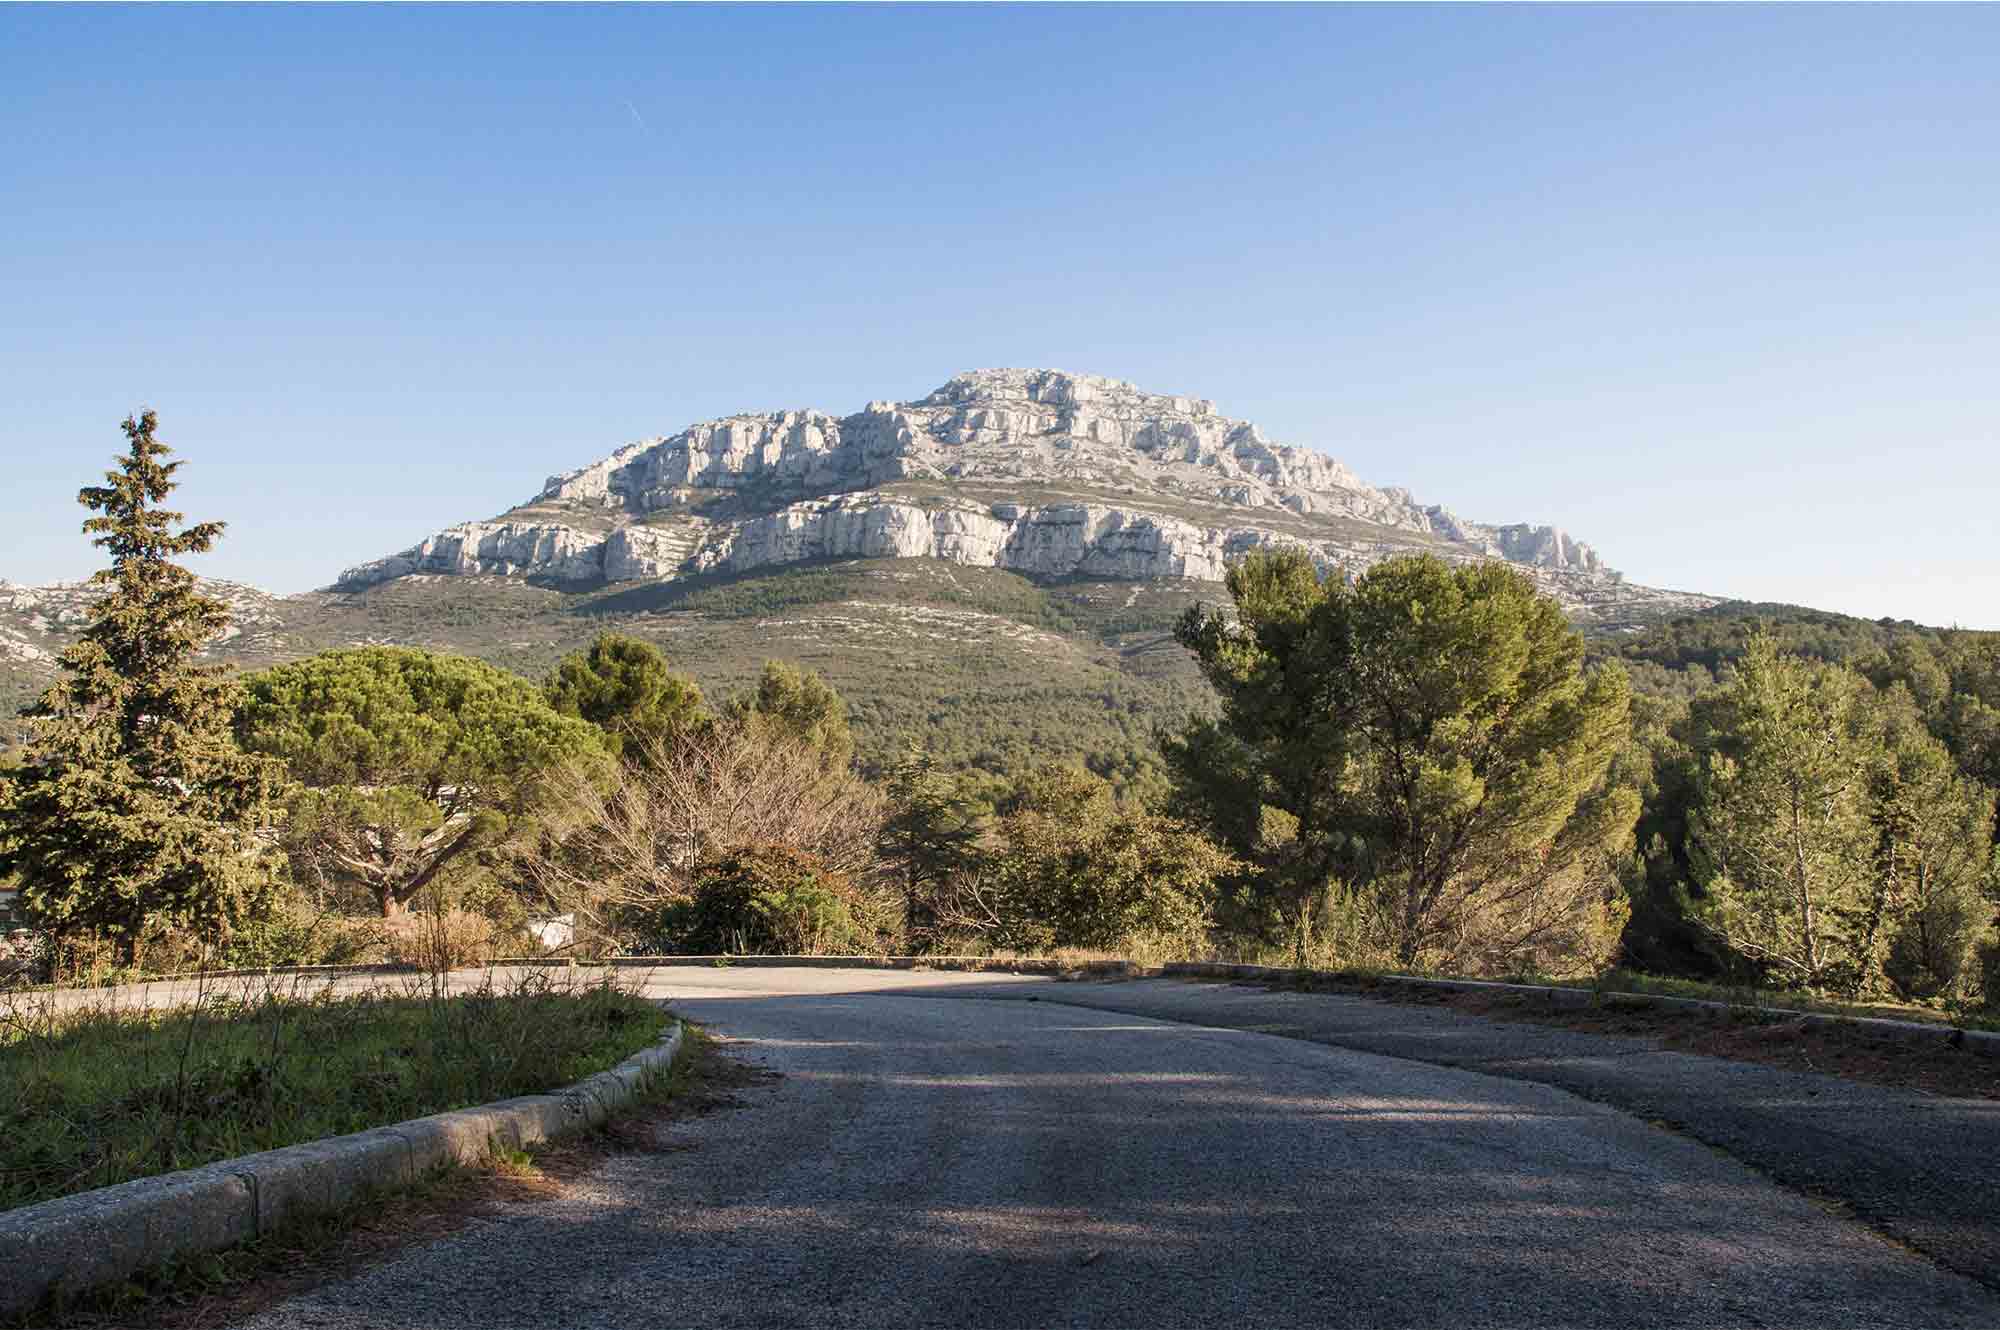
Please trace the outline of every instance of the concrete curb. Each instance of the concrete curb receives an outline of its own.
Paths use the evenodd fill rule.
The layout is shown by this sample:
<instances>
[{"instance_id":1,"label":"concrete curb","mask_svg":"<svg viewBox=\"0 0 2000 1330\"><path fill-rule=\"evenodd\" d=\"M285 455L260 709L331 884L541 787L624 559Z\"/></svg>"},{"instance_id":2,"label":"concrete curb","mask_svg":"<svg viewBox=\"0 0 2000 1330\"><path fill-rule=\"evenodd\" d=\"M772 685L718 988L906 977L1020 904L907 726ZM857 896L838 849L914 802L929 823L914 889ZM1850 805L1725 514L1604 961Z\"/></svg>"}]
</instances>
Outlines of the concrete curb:
<instances>
[{"instance_id":1,"label":"concrete curb","mask_svg":"<svg viewBox=\"0 0 2000 1330\"><path fill-rule=\"evenodd\" d=\"M410 1185L441 1165L480 1163L501 1147L519 1149L600 1122L632 1101L649 1080L669 1069L683 1044L683 1026L677 1020L659 1042L610 1069L562 1089L419 1118L350 1135L309 1142L0 1212L0 1317L30 1312L52 1294L73 1295L188 1256L218 1250L270 1233L291 1221L348 1207L382 1191Z\"/></svg>"},{"instance_id":2,"label":"concrete curb","mask_svg":"<svg viewBox=\"0 0 2000 1330\"><path fill-rule=\"evenodd\" d=\"M191 980L239 978L320 977L338 977L361 974L424 974L423 966L405 963L354 963L304 966L272 966L178 972L149 976L131 983L166 982L181 982Z\"/></svg>"},{"instance_id":3,"label":"concrete curb","mask_svg":"<svg viewBox=\"0 0 2000 1330\"><path fill-rule=\"evenodd\" d=\"M605 966L619 968L658 967L705 967L869 969L907 971L924 969L953 971L1040 974L1083 973L1132 976L1148 973L1147 968L1128 960L1098 960L1079 962L1024 959L999 960L977 956L852 956L721 954L711 955L615 956L593 961L578 961L578 968Z\"/></svg>"},{"instance_id":4,"label":"concrete curb","mask_svg":"<svg viewBox=\"0 0 2000 1330\"><path fill-rule=\"evenodd\" d=\"M1984 1057L2000 1059L2000 1033L1936 1024L1834 1014L1641 993L1483 981L1388 975L1372 977L1372 982L1386 986L1462 992L1497 992L1540 998L1555 1007L1584 1008L1611 1002L1659 1009L1687 1011L1718 1019L1737 1011L1752 1010L1764 1016L1795 1018L1809 1027L1849 1026L1894 1042L1955 1047ZM1270 981L1301 978L1342 979L1336 973L1273 966L1196 962L1169 962L1160 969L1168 977L1233 978Z\"/></svg>"},{"instance_id":5,"label":"concrete curb","mask_svg":"<svg viewBox=\"0 0 2000 1330\"><path fill-rule=\"evenodd\" d=\"M815 968L853 968L899 970L927 969L1035 974L1082 973L1136 976L1150 971L1125 959L1065 963L1030 959L1000 960L979 956L926 956L705 954L587 958L560 956L498 958L450 970L453 975L500 969L576 969L740 965ZM110 992L140 990L156 985L230 979L337 978L365 975L424 975L427 971L410 964L371 963L315 966L273 966L150 975L118 984L64 989L45 984L17 986L3 991L22 994L49 992Z\"/></svg>"},{"instance_id":6,"label":"concrete curb","mask_svg":"<svg viewBox=\"0 0 2000 1330\"><path fill-rule=\"evenodd\" d=\"M401 963L355 963L311 966L269 966L150 974L118 983L65 985L46 983L25 983L9 986L0 985L0 991L21 995L57 992L107 992L145 988L149 986L198 981L256 978L338 978L355 975L423 975L423 967Z\"/></svg>"}]
</instances>

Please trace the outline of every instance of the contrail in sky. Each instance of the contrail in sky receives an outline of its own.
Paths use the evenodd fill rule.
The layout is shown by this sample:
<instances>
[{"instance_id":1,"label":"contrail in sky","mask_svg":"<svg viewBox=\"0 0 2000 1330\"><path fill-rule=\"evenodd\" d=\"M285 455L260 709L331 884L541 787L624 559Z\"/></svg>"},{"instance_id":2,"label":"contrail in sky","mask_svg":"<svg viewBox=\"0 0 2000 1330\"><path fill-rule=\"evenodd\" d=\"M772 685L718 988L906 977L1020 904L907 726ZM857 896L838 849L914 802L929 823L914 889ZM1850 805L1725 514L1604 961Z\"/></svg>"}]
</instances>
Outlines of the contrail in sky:
<instances>
[{"instance_id":1,"label":"contrail in sky","mask_svg":"<svg viewBox=\"0 0 2000 1330\"><path fill-rule=\"evenodd\" d=\"M622 99L624 104L639 127L646 130L651 128L636 107L629 99Z\"/></svg>"}]
</instances>

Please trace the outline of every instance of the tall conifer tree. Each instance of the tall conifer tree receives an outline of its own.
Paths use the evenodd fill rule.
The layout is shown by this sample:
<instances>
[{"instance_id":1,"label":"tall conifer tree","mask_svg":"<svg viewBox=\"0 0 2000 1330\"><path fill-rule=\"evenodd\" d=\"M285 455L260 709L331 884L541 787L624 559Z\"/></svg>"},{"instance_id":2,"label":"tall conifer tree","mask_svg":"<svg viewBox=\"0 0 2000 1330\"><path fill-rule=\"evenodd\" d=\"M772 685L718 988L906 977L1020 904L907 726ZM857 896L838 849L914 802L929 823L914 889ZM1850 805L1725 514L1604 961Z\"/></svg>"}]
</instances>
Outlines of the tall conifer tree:
<instances>
[{"instance_id":1,"label":"tall conifer tree","mask_svg":"<svg viewBox=\"0 0 2000 1330\"><path fill-rule=\"evenodd\" d=\"M1337 573L1321 574L1301 550L1254 552L1228 572L1234 615L1198 606L1182 618L1177 634L1221 697L1218 721L1196 720L1163 747L1177 785L1175 807L1204 818L1242 858L1260 861L1291 906L1301 953L1318 901L1352 909L1372 942L1402 967L1588 969L1604 962L1625 915L1614 866L1628 852L1638 799L1605 779L1629 733L1628 684L1622 670L1583 670L1583 641L1527 576L1499 563L1454 566L1430 555L1383 560L1350 585Z\"/></svg>"},{"instance_id":2,"label":"tall conifer tree","mask_svg":"<svg viewBox=\"0 0 2000 1330\"><path fill-rule=\"evenodd\" d=\"M0 797L8 834L0 840L0 870L20 873L23 902L34 919L60 936L88 932L109 936L129 960L141 938L162 927L226 928L269 879L255 830L277 786L277 763L241 752L230 733L238 686L228 667L197 665L197 653L228 624L227 606L199 592L194 575L173 559L209 550L224 528L218 521L181 527L182 515L156 506L174 489L179 463L154 436L156 417L150 411L122 425L130 446L102 485L82 488L78 502L99 514L83 524L113 563L91 579L109 590L92 608L89 626L59 659L65 674L25 714L33 731L21 767Z\"/></svg>"},{"instance_id":3,"label":"tall conifer tree","mask_svg":"<svg viewBox=\"0 0 2000 1330\"><path fill-rule=\"evenodd\" d=\"M939 769L930 754L912 747L890 772L887 784L891 810L882 828L878 843L884 862L893 869L903 888L905 943L912 951L927 950L934 941L938 923L938 896L956 876L970 870L978 858L980 830L976 817L957 780Z\"/></svg>"},{"instance_id":4,"label":"tall conifer tree","mask_svg":"<svg viewBox=\"0 0 2000 1330\"><path fill-rule=\"evenodd\" d=\"M1887 902L1871 902L1871 894L1882 880L1873 858L1879 833L1870 820L1870 774L1880 763L1880 739L1870 728L1871 692L1865 679L1845 668L1781 654L1770 634L1754 635L1722 696L1721 740L1706 754L1690 824L1691 856L1704 892L1698 911L1708 929L1737 953L1765 967L1776 980L1792 986L1858 989L1877 963L1875 939Z\"/></svg>"}]
</instances>

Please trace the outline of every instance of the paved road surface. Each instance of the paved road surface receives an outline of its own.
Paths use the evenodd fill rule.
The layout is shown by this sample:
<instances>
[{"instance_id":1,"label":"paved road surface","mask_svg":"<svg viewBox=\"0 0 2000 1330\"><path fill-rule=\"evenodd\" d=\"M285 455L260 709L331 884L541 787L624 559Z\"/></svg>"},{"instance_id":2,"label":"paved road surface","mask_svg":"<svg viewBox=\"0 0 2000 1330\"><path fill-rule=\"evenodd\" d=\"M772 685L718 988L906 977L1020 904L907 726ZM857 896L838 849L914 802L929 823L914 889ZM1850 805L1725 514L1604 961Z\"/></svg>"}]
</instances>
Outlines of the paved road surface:
<instances>
[{"instance_id":1,"label":"paved road surface","mask_svg":"<svg viewBox=\"0 0 2000 1330\"><path fill-rule=\"evenodd\" d=\"M1062 985L1061 999L1102 1009L1304 1039L1552 1085L1649 1121L1667 1124L1799 1191L1845 1205L1875 1228L2000 1291L2000 1100L1951 1098L1667 1050L1652 1038L1603 1036L1530 1023L1491 1021L1446 1010L1334 995L1271 991L1258 986L1146 982ZM1985 1061L1996 1085L2000 1087L2000 1062Z\"/></svg>"},{"instance_id":2,"label":"paved road surface","mask_svg":"<svg viewBox=\"0 0 2000 1330\"><path fill-rule=\"evenodd\" d=\"M2000 1327L2000 1296L1831 1214L1698 1143L1548 1086L1240 1030L1205 1028L1072 1004L1076 999L1133 1004L1148 985L1064 985L995 977L739 969L659 972L653 988L784 1079L746 1094L746 1107L673 1125L674 1152L619 1157L558 1200L526 1204L264 1313L255 1326L277 1327L1010 1326L1823 1326Z\"/></svg>"}]
</instances>

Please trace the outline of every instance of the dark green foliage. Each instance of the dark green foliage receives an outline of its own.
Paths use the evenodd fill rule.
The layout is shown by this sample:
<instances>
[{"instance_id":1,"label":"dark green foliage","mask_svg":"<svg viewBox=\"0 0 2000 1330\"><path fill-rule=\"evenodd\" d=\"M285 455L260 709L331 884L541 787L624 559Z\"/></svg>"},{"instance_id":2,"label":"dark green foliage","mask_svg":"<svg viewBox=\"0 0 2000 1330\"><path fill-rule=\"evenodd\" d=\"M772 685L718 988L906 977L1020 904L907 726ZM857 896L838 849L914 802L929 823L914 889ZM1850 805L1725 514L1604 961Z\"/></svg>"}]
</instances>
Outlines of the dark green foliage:
<instances>
[{"instance_id":1,"label":"dark green foliage","mask_svg":"<svg viewBox=\"0 0 2000 1330\"><path fill-rule=\"evenodd\" d=\"M1856 987L1872 967L1867 957L1871 885L1879 881L1872 867L1868 774L1877 755L1869 724L1869 685L1850 669L1778 654L1773 638L1758 636L1735 665L1702 757L1689 832L1691 857L1702 892L1697 918L1731 949L1782 983L1804 987Z\"/></svg>"},{"instance_id":2,"label":"dark green foliage","mask_svg":"<svg viewBox=\"0 0 2000 1330\"><path fill-rule=\"evenodd\" d=\"M1888 652L1863 658L1858 667L1880 688L1899 683L1908 690L1927 727L1946 745L1964 775L1990 788L2000 787L2000 633L1947 633L1933 639L1912 636L1899 639Z\"/></svg>"},{"instance_id":3,"label":"dark green foliage","mask_svg":"<svg viewBox=\"0 0 2000 1330\"><path fill-rule=\"evenodd\" d=\"M530 809L538 778L560 763L603 757L602 735L592 724L555 713L528 682L472 659L403 648L372 647L329 652L249 677L238 727L247 748L283 759L297 784L285 830L287 848L302 879L360 888L386 916L396 914L445 870L498 841Z\"/></svg>"},{"instance_id":4,"label":"dark green foliage","mask_svg":"<svg viewBox=\"0 0 2000 1330\"><path fill-rule=\"evenodd\" d=\"M652 930L659 946L677 954L845 954L873 948L875 939L865 925L857 887L809 853L782 844L740 847L704 861L694 871L691 895L660 910Z\"/></svg>"},{"instance_id":5,"label":"dark green foliage","mask_svg":"<svg viewBox=\"0 0 2000 1330\"><path fill-rule=\"evenodd\" d=\"M544 684L545 697L559 715L582 718L604 731L608 749L627 760L641 760L648 749L667 743L705 718L700 690L691 678L672 672L663 653L645 641L613 633L601 633L588 648L565 657Z\"/></svg>"},{"instance_id":6,"label":"dark green foliage","mask_svg":"<svg viewBox=\"0 0 2000 1330\"><path fill-rule=\"evenodd\" d=\"M1972 981L1976 947L1995 911L1985 893L2000 892L2000 857L1992 847L1994 792L1961 774L1945 746L1924 728L1919 703L1898 685L1878 698L1883 751L1869 779L1876 887L1865 954L1871 977L1878 966L1901 995L1922 999L1958 993Z\"/></svg>"},{"instance_id":7,"label":"dark green foliage","mask_svg":"<svg viewBox=\"0 0 2000 1330\"><path fill-rule=\"evenodd\" d=\"M1726 667L1745 656L1751 641L1761 633L1784 655L1855 668L1880 689L1899 682L1908 688L1932 733L1945 742L1965 774L1989 786L2000 786L2000 633L1931 628L1904 621L1871 621L1793 606L1731 603L1593 648L1593 654L1626 662L1639 692L1692 699L1714 687Z\"/></svg>"},{"instance_id":8,"label":"dark green foliage","mask_svg":"<svg viewBox=\"0 0 2000 1330\"><path fill-rule=\"evenodd\" d=\"M1428 555L1391 559L1372 568L1353 585L1319 577L1303 554L1255 553L1229 575L1237 616L1191 610L1179 632L1224 700L1221 726L1192 725L1170 751L1183 808L1205 811L1236 853L1259 860L1302 933L1322 895L1332 890L1358 911L1365 930L1400 965L1576 967L1598 963L1620 912L1612 871L1637 812L1637 798L1606 784L1605 775L1628 734L1626 681L1618 670L1581 671L1582 641L1525 577L1497 563L1454 567Z\"/></svg>"},{"instance_id":9,"label":"dark green foliage","mask_svg":"<svg viewBox=\"0 0 2000 1330\"><path fill-rule=\"evenodd\" d=\"M229 621L224 605L197 592L194 576L172 560L209 550L223 529L219 522L176 529L183 517L157 506L173 489L180 464L155 437L151 412L123 423L130 448L103 486L85 487L78 502L100 514L83 525L113 562L92 579L111 590L92 607L89 624L60 657L63 676L29 713L32 732L21 767L0 789L0 875L18 874L29 914L56 934L87 932L111 936L128 956L141 937L167 927L215 931L245 917L268 886L269 874L254 833L276 787L276 765L242 753L229 733L238 684L226 667L196 665L195 656Z\"/></svg>"},{"instance_id":10,"label":"dark green foliage","mask_svg":"<svg viewBox=\"0 0 2000 1330\"><path fill-rule=\"evenodd\" d=\"M1851 668L1781 652L1774 637L1759 635L1727 670L1725 686L1664 714L1668 722L1647 734L1658 780L1646 788L1644 886L1626 939L1628 961L1664 969L1657 956L1670 939L1689 940L1715 971L1744 979L1856 996L1888 987L1915 999L1965 992L1973 985L1972 956L1991 913L1993 793L1964 775L1928 725L1918 696L1899 680L1880 690ZM1928 693L1934 707L1947 692L1935 678Z\"/></svg>"},{"instance_id":11,"label":"dark green foliage","mask_svg":"<svg viewBox=\"0 0 2000 1330\"><path fill-rule=\"evenodd\" d=\"M1696 877L1689 856L1688 828L1701 761L1691 735L1702 727L1692 716L1713 710L1712 702L1690 703L1684 699L1639 695L1632 699L1632 740L1614 765L1611 781L1637 791L1642 809L1634 829L1635 857L1627 872L1632 911L1621 937L1622 964L1652 973L1714 978L1722 976L1730 958L1688 915L1689 894Z\"/></svg>"},{"instance_id":12,"label":"dark green foliage","mask_svg":"<svg viewBox=\"0 0 2000 1330\"><path fill-rule=\"evenodd\" d=\"M1174 819L1118 807L1107 781L1075 768L1048 767L1020 781L998 828L999 849L989 860L983 887L992 922L988 940L1025 949L1056 947L1151 950L1179 956L1198 952L1207 943L1217 882L1236 868L1233 859L1194 829Z\"/></svg>"},{"instance_id":13,"label":"dark green foliage","mask_svg":"<svg viewBox=\"0 0 2000 1330\"><path fill-rule=\"evenodd\" d=\"M973 870L978 860L980 829L973 804L960 777L941 770L927 753L913 750L889 772L885 787L890 807L877 841L884 866L896 879L904 899L903 935L907 949L925 951L936 939L940 924L939 899L959 879Z\"/></svg>"},{"instance_id":14,"label":"dark green foliage","mask_svg":"<svg viewBox=\"0 0 2000 1330\"><path fill-rule=\"evenodd\" d=\"M1778 659L1765 673L1843 667L1856 733L1846 750L1867 792L1847 813L1870 822L1868 859L1852 869L1862 884L1842 906L1858 932L1835 920L1834 957L1818 967L1818 984L1848 991L1889 983L1906 996L1948 993L1976 982L1963 954L1993 911L1974 879L1990 879L1990 847L1980 843L1989 805L2000 710L2000 635L1929 629L1786 610L1762 640ZM1741 685L1737 669L1758 639L1756 618L1717 611L1655 631L1625 645L1632 655L1684 662L1678 672L1642 662L1633 667L1678 684L1637 711L1640 760L1630 765L1645 800L1633 877L1634 910L1624 938L1625 962L1657 972L1719 976L1734 971L1776 982L1784 977L1699 925L1706 894L1688 833L1700 776L1713 755L1738 760L1749 738L1731 690ZM1705 658L1718 662L1730 689L1711 684Z\"/></svg>"},{"instance_id":15,"label":"dark green foliage","mask_svg":"<svg viewBox=\"0 0 2000 1330\"><path fill-rule=\"evenodd\" d=\"M1678 618L1630 636L1598 644L1593 654L1610 656L1633 666L1650 663L1670 672L1700 671L1711 684L1726 665L1744 656L1753 637L1768 635L1782 652L1834 664L1856 663L1908 637L1938 639L1948 635L1947 630L1925 628L1906 621L1872 621L1793 605L1729 602L1703 612Z\"/></svg>"},{"instance_id":16,"label":"dark green foliage","mask_svg":"<svg viewBox=\"0 0 2000 1330\"><path fill-rule=\"evenodd\" d=\"M725 709L728 717L747 728L766 731L773 736L805 743L820 752L830 770L848 766L854 749L845 703L839 694L816 673L782 661L767 661L754 691L732 698Z\"/></svg>"}]
</instances>

